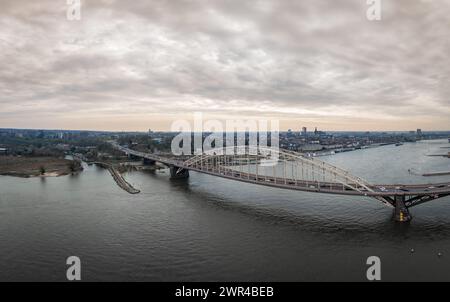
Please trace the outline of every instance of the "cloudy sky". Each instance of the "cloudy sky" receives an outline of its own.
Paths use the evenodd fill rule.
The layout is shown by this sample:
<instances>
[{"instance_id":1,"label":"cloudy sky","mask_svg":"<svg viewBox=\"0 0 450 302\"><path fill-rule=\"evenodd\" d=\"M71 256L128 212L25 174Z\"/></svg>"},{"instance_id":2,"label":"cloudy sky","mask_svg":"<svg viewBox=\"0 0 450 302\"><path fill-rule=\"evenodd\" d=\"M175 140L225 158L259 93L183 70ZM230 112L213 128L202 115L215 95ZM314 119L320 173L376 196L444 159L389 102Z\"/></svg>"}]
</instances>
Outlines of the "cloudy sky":
<instances>
[{"instance_id":1,"label":"cloudy sky","mask_svg":"<svg viewBox=\"0 0 450 302\"><path fill-rule=\"evenodd\" d=\"M368 21L366 0L304 0L256 1L212 0L208 1L90 0L82 1L80 21L67 21L67 0L0 0L0 127L123 130L168 130L175 119L190 119L193 112L202 111L206 118L278 118L283 129L291 128L297 130L304 126L328 130L450 130L450 0L381 0L381 21Z\"/></svg>"}]
</instances>

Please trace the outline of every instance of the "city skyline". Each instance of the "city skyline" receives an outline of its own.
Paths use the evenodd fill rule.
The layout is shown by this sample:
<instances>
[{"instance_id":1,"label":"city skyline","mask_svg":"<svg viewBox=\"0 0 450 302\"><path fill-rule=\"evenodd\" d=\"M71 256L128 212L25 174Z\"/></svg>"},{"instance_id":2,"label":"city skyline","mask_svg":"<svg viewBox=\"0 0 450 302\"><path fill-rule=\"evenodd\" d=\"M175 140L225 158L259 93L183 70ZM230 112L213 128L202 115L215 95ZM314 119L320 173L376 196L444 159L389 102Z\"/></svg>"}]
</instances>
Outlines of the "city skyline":
<instances>
[{"instance_id":1,"label":"city skyline","mask_svg":"<svg viewBox=\"0 0 450 302\"><path fill-rule=\"evenodd\" d=\"M43 1L36 3L9 0L2 2L0 44L2 48L0 78L0 128L15 128L124 131L168 131L173 121L179 119L191 120L193 111L202 111L207 118L222 120L229 119L278 118L281 130L317 127L326 131L411 131L420 128L424 131L450 130L450 102L449 97L450 67L449 50L450 21L447 14L450 4L445 1L382 1L382 20L370 21L366 19L367 1L284 1L280 3L261 1L246 3L235 1L194 2L100 1L81 1L81 21L67 21L65 2Z\"/></svg>"},{"instance_id":2,"label":"city skyline","mask_svg":"<svg viewBox=\"0 0 450 302\"><path fill-rule=\"evenodd\" d=\"M79 129L57 128L27 128L5 127L0 127L0 131L10 130L13 131L41 131L59 132L94 132L117 133L121 132L126 133L170 133L189 132L194 133L197 132L193 130L189 131L182 131L160 130L155 129L139 130L112 130L90 129ZM415 129L397 130L374 130L370 131L366 130L336 130L320 129L316 127L312 127L310 128L306 127L307 129L306 133L310 134L319 133L394 133L408 133L408 134L420 132L429 133L445 133L450 132L450 130L424 130L420 128ZM281 129L278 131L285 133L291 132L300 134L305 133L302 128L304 127L295 128ZM202 133L210 133L215 131L209 131L209 130L203 129ZM235 132L244 132L237 129L235 129ZM248 128L245 132L249 132Z\"/></svg>"}]
</instances>

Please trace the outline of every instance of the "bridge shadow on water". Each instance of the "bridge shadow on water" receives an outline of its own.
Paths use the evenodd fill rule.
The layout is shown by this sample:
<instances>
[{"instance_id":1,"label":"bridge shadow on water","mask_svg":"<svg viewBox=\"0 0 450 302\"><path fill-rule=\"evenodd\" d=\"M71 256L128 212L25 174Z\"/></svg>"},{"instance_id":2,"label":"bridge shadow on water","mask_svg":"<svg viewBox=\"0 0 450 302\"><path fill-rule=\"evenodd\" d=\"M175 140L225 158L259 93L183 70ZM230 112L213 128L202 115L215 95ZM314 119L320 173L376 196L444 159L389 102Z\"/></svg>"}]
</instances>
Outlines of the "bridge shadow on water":
<instances>
[{"instance_id":1,"label":"bridge shadow on water","mask_svg":"<svg viewBox=\"0 0 450 302\"><path fill-rule=\"evenodd\" d=\"M371 199L367 199L370 203L361 203L361 197L352 197L360 215L346 215L345 210L338 210L334 213L321 213L318 209L326 207L328 203L321 204L320 197L326 194L297 192L291 191L283 195L284 190L269 188L254 188L257 186L250 184L238 184L245 189L249 188L250 193L257 193L264 190L272 190L272 196L283 196L284 201L271 204L260 202L252 202L235 192L230 197L223 193L228 188L222 184L235 181L221 179L213 182L215 187L201 184L201 179L169 179L169 173L160 173L152 171L143 173L153 181L169 187L169 190L183 194L192 205L210 209L226 211L232 214L244 215L245 217L266 225L284 228L302 233L308 233L319 236L331 236L335 239L344 239L361 243L381 237L385 240L396 242L411 239L418 240L425 243L441 239L449 239L450 232L450 198L437 202L411 208L413 220L407 223L394 222L393 217L393 209L384 206ZM302 201L300 207L296 207L295 194L303 194L308 196L309 200ZM313 205L318 208L314 211L305 211ZM433 210L433 203L439 204L440 208ZM443 215L441 211L444 207L448 215ZM201 175L201 177L216 178L211 176ZM200 175L193 172L194 178ZM259 195L253 198L258 199Z\"/></svg>"}]
</instances>

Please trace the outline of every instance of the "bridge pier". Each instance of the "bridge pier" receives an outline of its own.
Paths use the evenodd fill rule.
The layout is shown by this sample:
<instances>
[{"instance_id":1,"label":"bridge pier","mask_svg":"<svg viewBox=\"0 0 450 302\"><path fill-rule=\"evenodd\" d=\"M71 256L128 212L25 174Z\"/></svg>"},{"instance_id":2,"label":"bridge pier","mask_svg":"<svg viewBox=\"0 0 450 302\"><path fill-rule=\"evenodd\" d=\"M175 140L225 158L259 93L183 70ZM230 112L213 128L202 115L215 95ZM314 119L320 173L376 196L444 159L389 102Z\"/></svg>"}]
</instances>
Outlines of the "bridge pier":
<instances>
[{"instance_id":1,"label":"bridge pier","mask_svg":"<svg viewBox=\"0 0 450 302\"><path fill-rule=\"evenodd\" d=\"M409 211L405 205L405 196L402 196L396 195L394 201L395 199L394 219L395 221L400 222L409 222L412 218L412 217L409 212Z\"/></svg>"},{"instance_id":2,"label":"bridge pier","mask_svg":"<svg viewBox=\"0 0 450 302\"><path fill-rule=\"evenodd\" d=\"M143 158L143 165L147 165L150 166L155 165L156 161L146 158Z\"/></svg>"},{"instance_id":3,"label":"bridge pier","mask_svg":"<svg viewBox=\"0 0 450 302\"><path fill-rule=\"evenodd\" d=\"M175 166L170 166L170 171L171 179L184 179L189 177L189 170L185 169Z\"/></svg>"},{"instance_id":4,"label":"bridge pier","mask_svg":"<svg viewBox=\"0 0 450 302\"><path fill-rule=\"evenodd\" d=\"M140 160L141 158L137 156L130 153L127 154L128 159L133 160Z\"/></svg>"}]
</instances>

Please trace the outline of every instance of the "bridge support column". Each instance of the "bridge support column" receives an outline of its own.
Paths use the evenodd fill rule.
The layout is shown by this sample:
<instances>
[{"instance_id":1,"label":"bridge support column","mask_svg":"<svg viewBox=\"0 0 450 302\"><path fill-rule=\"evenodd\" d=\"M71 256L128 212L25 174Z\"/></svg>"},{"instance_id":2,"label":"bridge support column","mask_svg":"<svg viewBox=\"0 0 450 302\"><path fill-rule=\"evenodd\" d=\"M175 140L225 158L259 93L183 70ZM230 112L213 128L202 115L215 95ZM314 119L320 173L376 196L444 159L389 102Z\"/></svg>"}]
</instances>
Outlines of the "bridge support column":
<instances>
[{"instance_id":1,"label":"bridge support column","mask_svg":"<svg viewBox=\"0 0 450 302\"><path fill-rule=\"evenodd\" d=\"M128 158L131 160L140 160L141 158L132 154L128 153Z\"/></svg>"},{"instance_id":2,"label":"bridge support column","mask_svg":"<svg viewBox=\"0 0 450 302\"><path fill-rule=\"evenodd\" d=\"M184 169L179 167L174 166L170 166L170 171L171 179L184 179L189 177L189 170Z\"/></svg>"},{"instance_id":3,"label":"bridge support column","mask_svg":"<svg viewBox=\"0 0 450 302\"><path fill-rule=\"evenodd\" d=\"M405 205L405 196L395 196L395 204L394 217L395 221L400 222L409 222L412 218L412 217L409 212L409 211Z\"/></svg>"},{"instance_id":4,"label":"bridge support column","mask_svg":"<svg viewBox=\"0 0 450 302\"><path fill-rule=\"evenodd\" d=\"M143 158L143 165L148 165L150 166L155 165L156 162L153 160L147 158Z\"/></svg>"}]
</instances>

